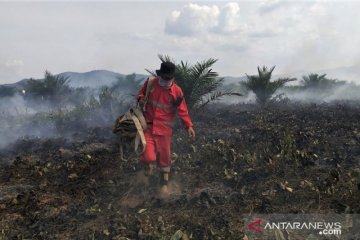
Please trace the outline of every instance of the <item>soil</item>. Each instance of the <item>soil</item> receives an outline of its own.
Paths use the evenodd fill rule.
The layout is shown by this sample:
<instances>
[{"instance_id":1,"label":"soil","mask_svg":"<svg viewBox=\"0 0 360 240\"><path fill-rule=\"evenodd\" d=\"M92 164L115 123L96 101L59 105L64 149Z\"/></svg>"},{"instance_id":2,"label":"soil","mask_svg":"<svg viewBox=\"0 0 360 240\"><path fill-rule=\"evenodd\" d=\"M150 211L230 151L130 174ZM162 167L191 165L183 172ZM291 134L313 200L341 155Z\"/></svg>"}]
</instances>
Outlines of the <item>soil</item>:
<instances>
[{"instance_id":1,"label":"soil","mask_svg":"<svg viewBox=\"0 0 360 240\"><path fill-rule=\"evenodd\" d=\"M337 103L329 104L277 105L266 108L261 108L248 104L228 106L216 105L198 112L193 118L198 139L192 144L180 125L174 132L172 146L173 164L169 186L171 194L165 197L159 194L159 173L157 169L152 176L145 176L142 167L128 142L111 133L111 126L89 129L76 133L73 138L43 139L25 139L19 140L0 153L0 239L238 239L246 239L244 214L257 213L265 214L272 213L360 213L360 169L360 104ZM121 141L124 146L124 157L120 158L119 145Z\"/></svg>"}]
</instances>

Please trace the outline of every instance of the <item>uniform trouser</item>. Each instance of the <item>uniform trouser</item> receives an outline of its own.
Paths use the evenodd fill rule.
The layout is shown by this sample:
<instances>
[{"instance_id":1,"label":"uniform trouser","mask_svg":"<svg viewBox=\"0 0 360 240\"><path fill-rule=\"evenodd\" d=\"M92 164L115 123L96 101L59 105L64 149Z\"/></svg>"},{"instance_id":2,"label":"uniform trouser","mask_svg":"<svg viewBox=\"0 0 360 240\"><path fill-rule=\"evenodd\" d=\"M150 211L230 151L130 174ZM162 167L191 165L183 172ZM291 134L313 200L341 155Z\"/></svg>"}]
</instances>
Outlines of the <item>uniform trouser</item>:
<instances>
[{"instance_id":1,"label":"uniform trouser","mask_svg":"<svg viewBox=\"0 0 360 240\"><path fill-rule=\"evenodd\" d=\"M153 134L151 129L146 129L144 132L145 137L146 141L146 147L144 152L140 157L140 161L145 164L157 163L158 166L162 172L170 172L171 160L170 156L171 152L170 148L171 142L171 134L161 135L155 135Z\"/></svg>"}]
</instances>

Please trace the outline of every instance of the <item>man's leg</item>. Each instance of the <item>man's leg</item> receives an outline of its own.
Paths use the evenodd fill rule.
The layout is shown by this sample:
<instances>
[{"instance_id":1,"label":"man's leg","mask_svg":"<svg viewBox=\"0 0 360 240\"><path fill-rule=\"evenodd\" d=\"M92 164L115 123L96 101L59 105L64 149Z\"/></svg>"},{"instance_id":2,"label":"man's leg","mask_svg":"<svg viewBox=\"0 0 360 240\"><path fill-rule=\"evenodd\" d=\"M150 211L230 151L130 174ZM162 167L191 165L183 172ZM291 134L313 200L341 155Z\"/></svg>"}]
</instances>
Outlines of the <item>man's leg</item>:
<instances>
[{"instance_id":1,"label":"man's leg","mask_svg":"<svg viewBox=\"0 0 360 240\"><path fill-rule=\"evenodd\" d=\"M140 160L144 165L145 171L145 175L149 176L152 175L153 171L153 166L156 162L156 144L153 136L150 130L145 130L144 134L145 136L146 141L146 145L144 153L140 156Z\"/></svg>"},{"instance_id":2,"label":"man's leg","mask_svg":"<svg viewBox=\"0 0 360 240\"><path fill-rule=\"evenodd\" d=\"M160 169L160 181L162 186L160 191L164 194L168 194L169 192L168 187L169 175L171 164L171 151L170 147L171 141L171 135L164 135L160 136L154 136L157 147L158 157L158 165Z\"/></svg>"}]
</instances>

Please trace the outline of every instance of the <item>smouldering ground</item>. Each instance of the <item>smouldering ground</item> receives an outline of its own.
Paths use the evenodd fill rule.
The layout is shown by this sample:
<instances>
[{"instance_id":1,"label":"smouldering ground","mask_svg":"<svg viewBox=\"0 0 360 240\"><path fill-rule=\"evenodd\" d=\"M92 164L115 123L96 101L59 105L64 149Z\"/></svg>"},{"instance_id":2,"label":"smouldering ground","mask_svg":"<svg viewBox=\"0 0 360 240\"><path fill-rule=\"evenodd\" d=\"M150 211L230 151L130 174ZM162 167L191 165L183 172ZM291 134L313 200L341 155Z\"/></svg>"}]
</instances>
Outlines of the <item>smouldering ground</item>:
<instances>
[{"instance_id":1,"label":"smouldering ground","mask_svg":"<svg viewBox=\"0 0 360 240\"><path fill-rule=\"evenodd\" d=\"M335 104L331 105L314 105L276 106L261 110L251 105L217 106L199 113L194 119L197 132L197 141L190 145L184 130L176 131L173 138L174 162L171 183L172 195L167 199L161 199L157 193L158 186L157 175L150 178L144 176L135 156L127 151L125 161L119 158L118 138L111 135L111 128L88 129L77 134L77 140L82 135L82 141L72 142L62 138L54 139L20 140L1 154L0 181L0 239L169 239L173 237L199 239L242 239L244 235L244 220L242 214L251 213L360 213L359 202L360 166L360 105Z\"/></svg>"}]
</instances>

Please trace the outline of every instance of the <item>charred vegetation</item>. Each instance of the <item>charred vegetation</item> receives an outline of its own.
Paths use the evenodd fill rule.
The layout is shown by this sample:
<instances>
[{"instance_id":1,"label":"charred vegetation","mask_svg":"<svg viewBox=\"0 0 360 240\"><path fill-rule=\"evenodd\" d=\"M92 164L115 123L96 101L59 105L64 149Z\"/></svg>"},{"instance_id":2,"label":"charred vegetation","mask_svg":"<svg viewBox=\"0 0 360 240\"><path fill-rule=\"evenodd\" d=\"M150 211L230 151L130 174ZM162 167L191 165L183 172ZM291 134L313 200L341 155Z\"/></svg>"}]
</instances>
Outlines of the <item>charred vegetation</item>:
<instances>
[{"instance_id":1,"label":"charred vegetation","mask_svg":"<svg viewBox=\"0 0 360 240\"><path fill-rule=\"evenodd\" d=\"M156 239L164 238L185 239L241 239L244 235L244 221L242 213L359 213L360 159L360 109L358 104L339 102L330 104L287 104L279 103L260 108L253 104L241 104L233 105L213 104L198 111L194 119L198 135L197 141L190 145L184 131L178 127L173 137L173 165L170 183L172 194L168 200L159 198L157 192L157 177L144 177L137 159L130 146L124 148L124 159L120 159L118 138L111 133L111 124L101 127L85 126L76 132L55 138L19 139L1 152L0 185L0 236L4 239ZM66 129L71 129L72 121L64 121L62 126Z\"/></svg>"}]
</instances>

